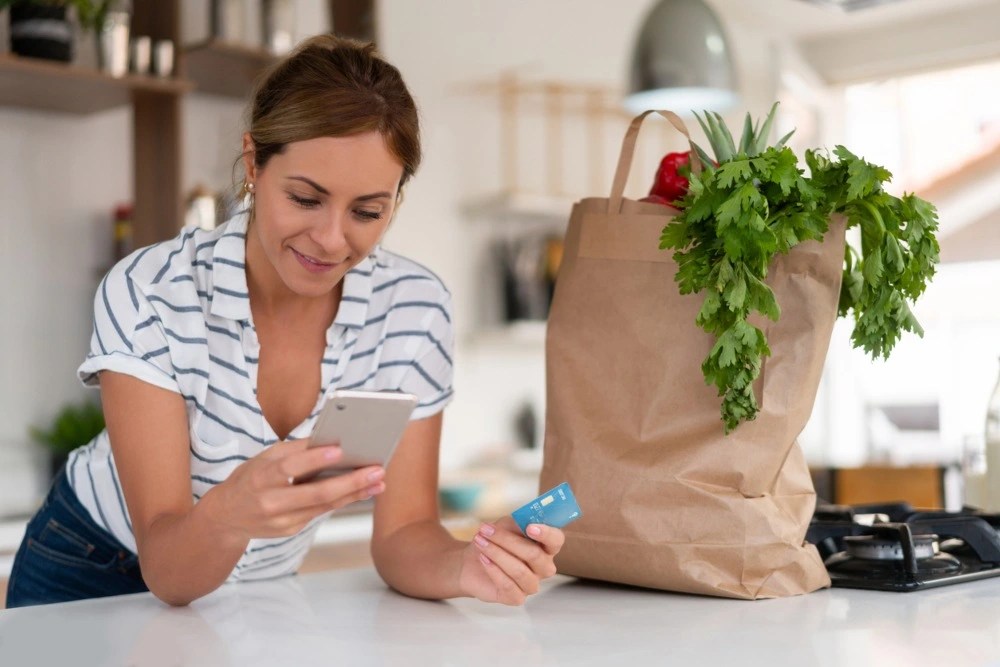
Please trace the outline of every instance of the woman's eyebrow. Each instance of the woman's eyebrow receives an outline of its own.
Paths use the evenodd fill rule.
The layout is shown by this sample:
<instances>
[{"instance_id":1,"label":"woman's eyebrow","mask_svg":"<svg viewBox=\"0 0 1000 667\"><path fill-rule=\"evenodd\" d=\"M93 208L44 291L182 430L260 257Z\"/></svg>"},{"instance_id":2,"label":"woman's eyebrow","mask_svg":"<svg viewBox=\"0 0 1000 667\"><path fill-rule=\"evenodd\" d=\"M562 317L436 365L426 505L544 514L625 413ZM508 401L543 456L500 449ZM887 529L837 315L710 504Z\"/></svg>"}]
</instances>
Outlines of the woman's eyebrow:
<instances>
[{"instance_id":1,"label":"woman's eyebrow","mask_svg":"<svg viewBox=\"0 0 1000 667\"><path fill-rule=\"evenodd\" d=\"M297 180L305 183L309 185L319 192L325 195L329 195L330 194L328 190L322 186L308 178L303 176L289 176L288 179L291 180Z\"/></svg>"},{"instance_id":2,"label":"woman's eyebrow","mask_svg":"<svg viewBox=\"0 0 1000 667\"><path fill-rule=\"evenodd\" d=\"M288 176L288 180L297 180L305 183L309 185L319 192L325 195L329 195L330 193L327 189L308 178L304 176ZM356 198L356 201L366 201L383 198L391 198L392 194L386 190L374 193L360 196Z\"/></svg>"},{"instance_id":3,"label":"woman's eyebrow","mask_svg":"<svg viewBox=\"0 0 1000 667\"><path fill-rule=\"evenodd\" d=\"M365 201L377 199L382 198L389 198L393 195L386 191L379 192L360 196L356 198L356 201Z\"/></svg>"}]
</instances>

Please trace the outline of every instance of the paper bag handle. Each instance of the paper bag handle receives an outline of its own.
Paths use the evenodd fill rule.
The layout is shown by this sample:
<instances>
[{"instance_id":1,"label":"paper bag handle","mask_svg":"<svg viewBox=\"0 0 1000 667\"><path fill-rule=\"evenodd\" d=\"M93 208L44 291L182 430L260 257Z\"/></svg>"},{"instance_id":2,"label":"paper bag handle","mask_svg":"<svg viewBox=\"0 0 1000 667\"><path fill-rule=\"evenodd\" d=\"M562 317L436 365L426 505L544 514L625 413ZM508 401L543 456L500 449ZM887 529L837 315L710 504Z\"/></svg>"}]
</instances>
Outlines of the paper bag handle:
<instances>
[{"instance_id":1,"label":"paper bag handle","mask_svg":"<svg viewBox=\"0 0 1000 667\"><path fill-rule=\"evenodd\" d=\"M662 116L687 138L693 155L695 150L688 130L682 119L673 112L665 110L648 110L633 118L624 138L619 160L616 170L611 193L608 212L614 214L620 212L624 190L629 174L633 160L636 140L642 121L651 113L656 113ZM696 174L701 172L701 163L699 159L693 159L691 163L692 172Z\"/></svg>"}]
</instances>

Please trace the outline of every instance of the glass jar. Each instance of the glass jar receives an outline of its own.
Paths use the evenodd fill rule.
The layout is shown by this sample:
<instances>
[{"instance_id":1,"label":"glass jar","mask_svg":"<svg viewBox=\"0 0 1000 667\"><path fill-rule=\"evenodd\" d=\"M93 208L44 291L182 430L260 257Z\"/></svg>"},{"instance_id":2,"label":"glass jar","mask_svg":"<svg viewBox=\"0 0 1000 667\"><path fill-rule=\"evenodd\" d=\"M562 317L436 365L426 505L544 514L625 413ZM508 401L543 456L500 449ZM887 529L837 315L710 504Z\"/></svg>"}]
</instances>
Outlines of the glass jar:
<instances>
[{"instance_id":1,"label":"glass jar","mask_svg":"<svg viewBox=\"0 0 1000 667\"><path fill-rule=\"evenodd\" d=\"M983 509L993 512L1000 512L1000 375L988 403L985 427L986 477L988 506Z\"/></svg>"}]
</instances>

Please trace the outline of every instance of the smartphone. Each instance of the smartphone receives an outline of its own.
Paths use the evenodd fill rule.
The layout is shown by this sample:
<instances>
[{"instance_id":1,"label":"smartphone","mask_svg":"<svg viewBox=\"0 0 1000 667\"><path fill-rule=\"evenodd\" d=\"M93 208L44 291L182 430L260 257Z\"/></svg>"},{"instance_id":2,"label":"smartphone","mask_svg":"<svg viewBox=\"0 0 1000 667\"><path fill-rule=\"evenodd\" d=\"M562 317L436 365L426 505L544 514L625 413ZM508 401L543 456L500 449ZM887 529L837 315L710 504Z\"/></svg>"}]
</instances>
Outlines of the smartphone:
<instances>
[{"instance_id":1,"label":"smartphone","mask_svg":"<svg viewBox=\"0 0 1000 667\"><path fill-rule=\"evenodd\" d=\"M326 399L311 435L310 447L339 444L343 453L342 458L329 469L322 472L319 476L329 476L339 474L370 465L387 465L408 423L413 410L417 403L417 397L411 394L394 392L335 390Z\"/></svg>"}]
</instances>

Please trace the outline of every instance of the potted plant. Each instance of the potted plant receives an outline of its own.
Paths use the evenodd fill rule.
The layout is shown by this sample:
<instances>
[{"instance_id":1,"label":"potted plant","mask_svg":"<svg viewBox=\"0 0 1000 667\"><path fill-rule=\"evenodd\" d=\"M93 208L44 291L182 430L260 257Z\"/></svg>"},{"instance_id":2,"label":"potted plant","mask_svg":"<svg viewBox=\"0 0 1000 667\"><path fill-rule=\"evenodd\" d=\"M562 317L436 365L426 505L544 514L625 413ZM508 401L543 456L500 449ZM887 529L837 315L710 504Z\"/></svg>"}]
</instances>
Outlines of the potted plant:
<instances>
[{"instance_id":1,"label":"potted plant","mask_svg":"<svg viewBox=\"0 0 1000 667\"><path fill-rule=\"evenodd\" d=\"M33 439L49 449L51 457L51 476L56 474L74 449L87 444L106 427L101 407L92 401L85 401L78 404L68 404L61 409L47 429L31 428L30 432Z\"/></svg>"},{"instance_id":2,"label":"potted plant","mask_svg":"<svg viewBox=\"0 0 1000 667\"><path fill-rule=\"evenodd\" d=\"M0 0L0 10L10 7L10 36L12 52L24 56L69 62L73 56L73 27L68 14L69 7L76 8L77 23L85 30L96 31L100 28L113 0Z\"/></svg>"}]
</instances>

